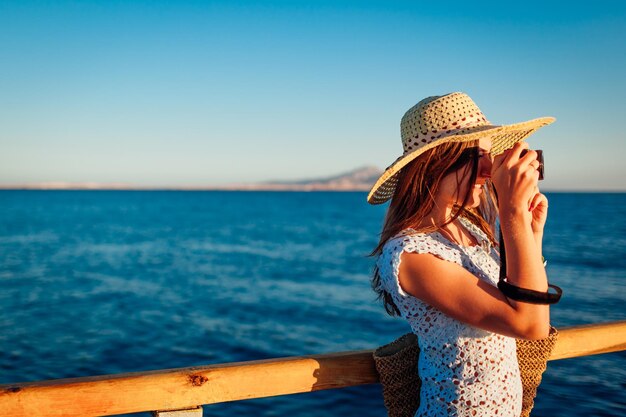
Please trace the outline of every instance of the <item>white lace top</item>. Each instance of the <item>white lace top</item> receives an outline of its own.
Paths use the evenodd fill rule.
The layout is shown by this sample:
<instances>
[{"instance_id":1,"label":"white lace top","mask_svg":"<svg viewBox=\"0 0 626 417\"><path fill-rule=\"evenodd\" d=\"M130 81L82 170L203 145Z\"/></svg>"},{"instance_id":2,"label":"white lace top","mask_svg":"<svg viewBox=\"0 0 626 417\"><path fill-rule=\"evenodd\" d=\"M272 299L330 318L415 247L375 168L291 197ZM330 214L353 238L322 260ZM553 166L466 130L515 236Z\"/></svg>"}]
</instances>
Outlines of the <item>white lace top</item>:
<instances>
[{"instance_id":1,"label":"white lace top","mask_svg":"<svg viewBox=\"0 0 626 417\"><path fill-rule=\"evenodd\" d=\"M522 387L516 353L516 339L480 329L451 318L435 308L405 292L399 285L398 276L401 252L430 253L442 259L459 264L482 280L496 286L499 274L499 255L484 233L467 219L458 217L461 222L482 245L463 247L451 242L438 232L424 234L408 229L386 242L377 263L381 279L381 286L390 293L403 318L407 320L418 339L420 352L418 369L422 383L420 395L420 407L415 416L478 416L519 417L522 405Z\"/></svg>"}]
</instances>

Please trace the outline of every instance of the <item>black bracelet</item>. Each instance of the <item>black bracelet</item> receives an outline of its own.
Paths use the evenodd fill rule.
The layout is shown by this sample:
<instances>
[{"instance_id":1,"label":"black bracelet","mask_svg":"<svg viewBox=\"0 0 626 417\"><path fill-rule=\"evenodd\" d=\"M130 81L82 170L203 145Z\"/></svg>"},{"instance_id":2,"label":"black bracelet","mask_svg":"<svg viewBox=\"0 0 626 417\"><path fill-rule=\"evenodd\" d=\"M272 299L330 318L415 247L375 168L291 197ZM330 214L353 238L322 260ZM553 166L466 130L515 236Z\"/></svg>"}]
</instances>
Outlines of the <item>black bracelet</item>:
<instances>
[{"instance_id":1,"label":"black bracelet","mask_svg":"<svg viewBox=\"0 0 626 417\"><path fill-rule=\"evenodd\" d=\"M504 295L514 300L535 304L552 304L556 303L560 300L562 293L562 289L556 285L548 284L548 287L554 289L557 293L543 292L537 291L519 287L509 283L504 279L501 278L498 283L497 286Z\"/></svg>"}]
</instances>

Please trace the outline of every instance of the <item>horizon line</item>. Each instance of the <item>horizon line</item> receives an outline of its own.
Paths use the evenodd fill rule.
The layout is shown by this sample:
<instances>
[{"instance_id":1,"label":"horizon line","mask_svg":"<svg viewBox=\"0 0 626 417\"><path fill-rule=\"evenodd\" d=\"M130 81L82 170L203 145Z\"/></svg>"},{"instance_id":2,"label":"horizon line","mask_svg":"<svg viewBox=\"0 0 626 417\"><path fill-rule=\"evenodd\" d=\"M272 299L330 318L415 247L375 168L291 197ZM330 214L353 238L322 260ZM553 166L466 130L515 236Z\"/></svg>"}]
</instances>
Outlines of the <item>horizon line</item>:
<instances>
[{"instance_id":1,"label":"horizon line","mask_svg":"<svg viewBox=\"0 0 626 417\"><path fill-rule=\"evenodd\" d=\"M20 184L12 184L4 185L0 184L0 191L192 191L221 191L242 192L265 191L272 192L322 192L326 191L339 192L368 192L372 186L359 186L331 187L320 184L295 185L291 184L245 184L217 186L148 186L128 185L106 184L91 184L87 185L75 184L71 184L55 186ZM578 189L557 188L540 190L543 192L552 193L626 193L626 189L594 189L586 188Z\"/></svg>"}]
</instances>

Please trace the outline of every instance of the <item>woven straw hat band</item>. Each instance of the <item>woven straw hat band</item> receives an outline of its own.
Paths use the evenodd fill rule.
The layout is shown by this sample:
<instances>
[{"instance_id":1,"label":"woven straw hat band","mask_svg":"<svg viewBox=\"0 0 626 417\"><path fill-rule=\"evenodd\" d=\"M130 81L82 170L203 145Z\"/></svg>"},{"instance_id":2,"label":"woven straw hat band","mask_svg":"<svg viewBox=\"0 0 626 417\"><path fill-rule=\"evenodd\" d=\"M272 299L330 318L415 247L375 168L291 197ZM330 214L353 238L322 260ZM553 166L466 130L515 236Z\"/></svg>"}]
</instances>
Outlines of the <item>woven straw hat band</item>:
<instances>
[{"instance_id":1,"label":"woven straw hat band","mask_svg":"<svg viewBox=\"0 0 626 417\"><path fill-rule=\"evenodd\" d=\"M406 112L401 121L401 135L403 150L403 154L394 161L385 171L373 186L367 198L369 204L379 204L383 203L392 197L398 181L398 172L404 167L423 153L444 143L453 142L464 142L477 140L483 137L488 137L492 139L491 155L496 156L510 148L516 143L523 140L543 126L552 123L555 119L551 117L545 117L510 125L492 125L486 118L470 97L463 93L458 92L440 96L432 96L421 101Z\"/></svg>"}]
</instances>

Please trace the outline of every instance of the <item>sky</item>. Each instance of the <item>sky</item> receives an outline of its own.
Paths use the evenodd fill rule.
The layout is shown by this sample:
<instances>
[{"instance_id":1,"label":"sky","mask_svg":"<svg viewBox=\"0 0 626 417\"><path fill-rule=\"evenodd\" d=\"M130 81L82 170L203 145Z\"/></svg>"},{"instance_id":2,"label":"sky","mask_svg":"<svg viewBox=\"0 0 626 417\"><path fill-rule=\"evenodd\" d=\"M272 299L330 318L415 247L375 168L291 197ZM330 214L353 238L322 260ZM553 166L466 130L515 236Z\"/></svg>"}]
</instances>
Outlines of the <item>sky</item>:
<instances>
[{"instance_id":1,"label":"sky","mask_svg":"<svg viewBox=\"0 0 626 417\"><path fill-rule=\"evenodd\" d=\"M195 186L326 177L364 166L386 167L401 154L400 120L405 111L425 97L459 91L469 94L492 124L510 124L548 115L558 119L528 139L531 148L544 149L546 172L540 187L546 191L626 191L626 1L433 2L409 1L144 1L0 1L0 185L51 182L127 183L142 186Z\"/></svg>"}]
</instances>

